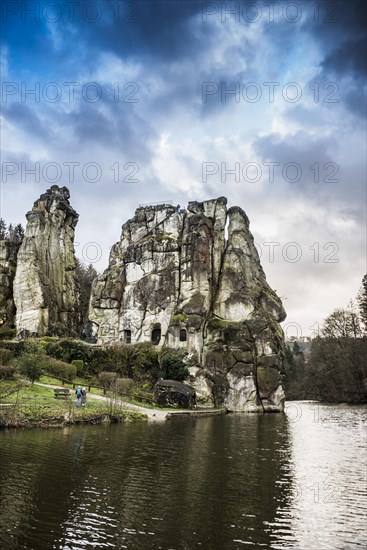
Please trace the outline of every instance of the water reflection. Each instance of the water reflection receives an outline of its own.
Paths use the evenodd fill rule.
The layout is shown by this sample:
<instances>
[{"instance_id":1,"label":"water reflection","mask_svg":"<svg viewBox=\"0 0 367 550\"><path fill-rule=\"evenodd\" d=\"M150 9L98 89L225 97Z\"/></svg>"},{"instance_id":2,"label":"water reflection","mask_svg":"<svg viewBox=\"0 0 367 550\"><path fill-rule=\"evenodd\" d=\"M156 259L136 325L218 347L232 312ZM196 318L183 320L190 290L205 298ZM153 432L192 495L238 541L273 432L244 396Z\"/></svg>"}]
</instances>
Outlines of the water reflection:
<instances>
[{"instance_id":1,"label":"water reflection","mask_svg":"<svg viewBox=\"0 0 367 550\"><path fill-rule=\"evenodd\" d=\"M134 550L158 550L263 548L309 550L320 548L344 549L352 541L356 548L361 548L363 537L363 490L366 482L361 454L363 428L355 412L335 411L324 420L321 411L317 424L308 403L300 405L302 412L300 419L278 415L257 416L235 415L188 421L175 421L157 425L133 424L49 431L9 432L0 434L0 548L36 550L92 548L126 548ZM333 493L335 489L347 499L334 502ZM344 435L354 435L347 444ZM332 481L336 486L324 486Z\"/></svg>"},{"instance_id":2,"label":"water reflection","mask_svg":"<svg viewBox=\"0 0 367 550\"><path fill-rule=\"evenodd\" d=\"M352 550L367 548L367 522L366 509L367 503L366 492L367 486L366 433L367 408L363 406L333 405L321 405L317 403L305 402L300 405L301 411L296 421L291 424L292 441L294 461L293 466L297 487L297 497L292 508L292 529L298 533L299 548L308 550L310 538L318 544L318 548Z\"/></svg>"}]
</instances>

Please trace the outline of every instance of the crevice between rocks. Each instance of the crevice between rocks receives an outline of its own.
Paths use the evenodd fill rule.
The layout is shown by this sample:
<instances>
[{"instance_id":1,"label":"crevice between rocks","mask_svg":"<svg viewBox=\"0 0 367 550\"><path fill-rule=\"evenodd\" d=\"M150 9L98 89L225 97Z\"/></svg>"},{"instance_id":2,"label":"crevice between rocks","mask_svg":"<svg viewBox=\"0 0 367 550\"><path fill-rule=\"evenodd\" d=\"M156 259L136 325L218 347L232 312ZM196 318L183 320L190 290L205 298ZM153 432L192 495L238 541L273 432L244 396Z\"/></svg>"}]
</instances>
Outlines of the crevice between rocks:
<instances>
[{"instance_id":1,"label":"crevice between rocks","mask_svg":"<svg viewBox=\"0 0 367 550\"><path fill-rule=\"evenodd\" d=\"M207 327L209 320L212 316L216 301L219 291L222 280L223 275L223 271L224 259L227 251L228 245L228 239L225 238L225 228L229 219L228 210L226 210L226 216L223 233L224 241L224 245L221 254L221 256L217 279L214 286L214 269L215 263L214 259L215 241L214 235L215 235L214 229L216 216L217 203L215 206L213 222L213 240L211 250L212 281L212 287L211 300L209 308L206 316L204 320L202 334L203 342L203 346L207 335Z\"/></svg>"},{"instance_id":2,"label":"crevice between rocks","mask_svg":"<svg viewBox=\"0 0 367 550\"><path fill-rule=\"evenodd\" d=\"M260 394L258 383L258 375L257 371L258 367L258 352L256 344L256 339L251 332L251 330L249 326L248 325L248 330L253 344L254 364L254 372L255 380L257 404L260 403L262 410L263 414L265 414L265 410L264 407Z\"/></svg>"},{"instance_id":3,"label":"crevice between rocks","mask_svg":"<svg viewBox=\"0 0 367 550\"><path fill-rule=\"evenodd\" d=\"M178 309L181 293L182 275L181 271L182 261L183 237L186 220L187 215L184 212L183 216L181 228L180 233L178 239L178 261L179 259L178 274L179 278L178 283L178 288L176 304L176 309Z\"/></svg>"}]
</instances>

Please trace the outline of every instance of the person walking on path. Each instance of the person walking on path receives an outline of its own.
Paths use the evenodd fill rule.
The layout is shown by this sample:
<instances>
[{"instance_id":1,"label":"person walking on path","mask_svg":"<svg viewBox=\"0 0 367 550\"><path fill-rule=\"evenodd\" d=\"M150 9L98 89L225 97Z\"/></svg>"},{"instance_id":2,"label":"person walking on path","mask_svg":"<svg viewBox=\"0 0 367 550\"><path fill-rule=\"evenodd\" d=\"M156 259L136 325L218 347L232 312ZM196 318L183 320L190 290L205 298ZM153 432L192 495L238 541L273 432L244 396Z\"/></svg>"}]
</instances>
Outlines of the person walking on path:
<instances>
[{"instance_id":1,"label":"person walking on path","mask_svg":"<svg viewBox=\"0 0 367 550\"><path fill-rule=\"evenodd\" d=\"M79 407L81 403L82 395L82 390L80 386L79 385L76 391L75 390L76 400L76 406Z\"/></svg>"},{"instance_id":2,"label":"person walking on path","mask_svg":"<svg viewBox=\"0 0 367 550\"><path fill-rule=\"evenodd\" d=\"M86 389L87 388L83 387L81 397L81 403L82 407L85 407L86 405L86 398L87 394Z\"/></svg>"}]
</instances>

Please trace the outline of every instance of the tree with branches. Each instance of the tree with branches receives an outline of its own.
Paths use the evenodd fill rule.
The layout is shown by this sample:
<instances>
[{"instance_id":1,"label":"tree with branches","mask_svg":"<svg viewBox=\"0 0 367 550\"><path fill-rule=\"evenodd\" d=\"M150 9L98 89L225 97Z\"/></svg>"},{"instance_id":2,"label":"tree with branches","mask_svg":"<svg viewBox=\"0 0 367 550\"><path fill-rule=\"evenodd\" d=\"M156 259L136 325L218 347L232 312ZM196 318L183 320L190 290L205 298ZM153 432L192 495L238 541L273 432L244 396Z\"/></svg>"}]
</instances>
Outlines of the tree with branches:
<instances>
[{"instance_id":1,"label":"tree with branches","mask_svg":"<svg viewBox=\"0 0 367 550\"><path fill-rule=\"evenodd\" d=\"M359 338L362 334L358 313L352 300L349 304L348 309L337 309L325 319L321 332L323 337L332 339L345 338Z\"/></svg>"},{"instance_id":2,"label":"tree with branches","mask_svg":"<svg viewBox=\"0 0 367 550\"><path fill-rule=\"evenodd\" d=\"M5 220L2 218L0 218L0 240L4 240L7 239L7 226Z\"/></svg>"},{"instance_id":3,"label":"tree with branches","mask_svg":"<svg viewBox=\"0 0 367 550\"><path fill-rule=\"evenodd\" d=\"M367 274L365 274L362 280L362 284L357 297L357 301L359 308L359 313L361 321L363 325L365 335L366 333L367 335Z\"/></svg>"}]
</instances>

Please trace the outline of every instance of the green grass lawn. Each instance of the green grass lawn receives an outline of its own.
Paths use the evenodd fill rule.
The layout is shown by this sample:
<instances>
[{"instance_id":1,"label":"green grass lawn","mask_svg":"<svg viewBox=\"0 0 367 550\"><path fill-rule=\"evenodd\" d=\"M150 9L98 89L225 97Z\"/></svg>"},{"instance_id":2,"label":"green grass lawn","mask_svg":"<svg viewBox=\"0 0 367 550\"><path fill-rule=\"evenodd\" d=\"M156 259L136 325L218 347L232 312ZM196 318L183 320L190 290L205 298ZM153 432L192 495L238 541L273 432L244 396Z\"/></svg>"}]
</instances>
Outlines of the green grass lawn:
<instances>
[{"instance_id":1,"label":"green grass lawn","mask_svg":"<svg viewBox=\"0 0 367 550\"><path fill-rule=\"evenodd\" d=\"M55 399L53 389L25 383L25 386L11 395L4 395L6 388L11 389L12 383L15 387L16 382L7 382L7 384L1 383L0 405L5 403L11 406L0 406L0 426L13 425L42 425L43 422L59 425L66 422L87 422L102 416L103 415L108 415L116 417L133 419L144 418L144 416L134 411L129 411L125 409L121 405L117 405L110 402L99 401L87 398L87 402L86 407L77 407L75 401L75 397L73 393L66 399Z\"/></svg>"},{"instance_id":2,"label":"green grass lawn","mask_svg":"<svg viewBox=\"0 0 367 550\"><path fill-rule=\"evenodd\" d=\"M123 395L117 398L127 401L132 404L152 409L160 408L158 409L162 410L171 410L171 408L162 408L149 401L145 401L144 399L138 399L134 397L134 393L133 392L127 396ZM110 391L107 390L105 394L102 389L93 388L89 391L88 387L92 382L82 378L78 377L75 380L75 385L79 385L82 387L86 387L88 394L102 395L109 397L117 397ZM48 376L44 375L40 377L39 382L45 384L55 385L71 389L72 394L75 391L72 384L62 384L60 379L55 378Z\"/></svg>"},{"instance_id":3,"label":"green grass lawn","mask_svg":"<svg viewBox=\"0 0 367 550\"><path fill-rule=\"evenodd\" d=\"M68 388L72 390L73 388L73 384L67 384L69 383L62 384L61 379L48 376L44 375L40 377L39 382L45 384L55 385L59 387L63 387ZM91 391L88 390L89 384L93 384L99 385L95 383L97 382L92 382L82 378L76 376L74 384L79 385L82 387L86 387L89 393L100 395L104 395L103 389L91 388Z\"/></svg>"},{"instance_id":4,"label":"green grass lawn","mask_svg":"<svg viewBox=\"0 0 367 550\"><path fill-rule=\"evenodd\" d=\"M61 419L68 414L74 421L87 420L96 416L106 414L123 414L130 415L138 414L119 405L111 401L124 401L134 405L154 410L171 411L171 407L160 407L151 402L136 398L133 391L128 395L118 395L110 390L104 393L102 389L93 388L89 391L89 385L93 381L77 377L74 382L75 386L79 385L87 388L87 407L77 407L75 401L75 389L72 384L64 383L58 378L42 375L39 380L40 383L70 389L70 394L68 398L55 398L53 388L47 388L33 384L26 380L10 382L2 381L0 385L0 427L6 410L11 410L11 408L1 407L1 403L15 404L24 421L57 418ZM6 395L5 387L14 388L20 382L23 388L11 395ZM92 395L101 395L110 398L109 402L98 401L92 398ZM135 391L144 393L147 389L136 387Z\"/></svg>"}]
</instances>

